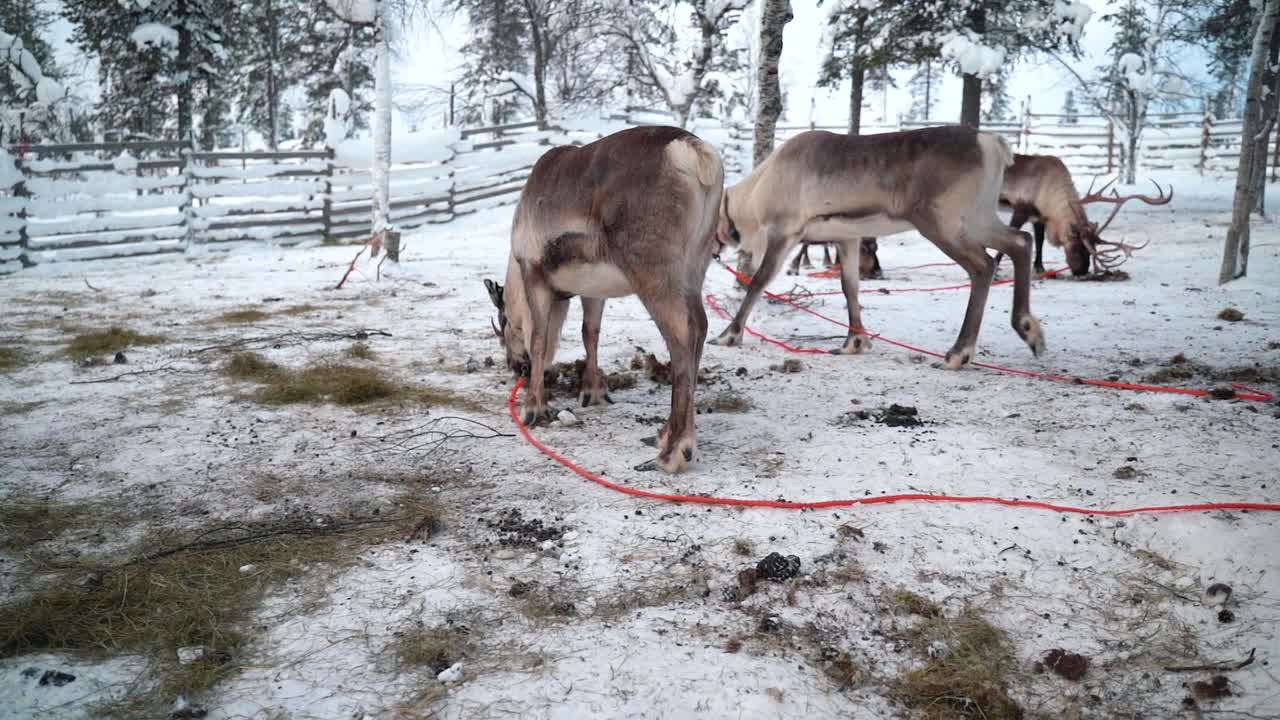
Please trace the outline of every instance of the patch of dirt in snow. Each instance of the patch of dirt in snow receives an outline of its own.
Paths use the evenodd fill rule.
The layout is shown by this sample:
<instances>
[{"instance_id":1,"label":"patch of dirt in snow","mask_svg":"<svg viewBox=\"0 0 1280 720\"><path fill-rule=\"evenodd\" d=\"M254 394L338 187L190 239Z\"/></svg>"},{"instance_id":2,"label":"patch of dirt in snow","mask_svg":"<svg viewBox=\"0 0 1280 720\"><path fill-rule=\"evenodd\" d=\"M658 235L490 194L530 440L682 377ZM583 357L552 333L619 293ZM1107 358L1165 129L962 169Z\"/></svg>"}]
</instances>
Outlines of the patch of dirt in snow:
<instances>
[{"instance_id":1,"label":"patch of dirt in snow","mask_svg":"<svg viewBox=\"0 0 1280 720\"><path fill-rule=\"evenodd\" d=\"M904 503L798 512L674 504L628 498L587 482L542 456L516 435L505 410L511 379L489 325L492 309L480 280L501 275L511 209L506 207L420 233L399 267L360 265L343 291L332 291L355 248L248 248L186 261L162 258L37 267L4 279L10 324L3 345L22 351L0 388L2 503L23 500L0 536L0 614L74 564L116 556L145 536L302 517L386 517L409 495L441 509L436 519L274 582L233 627L246 641L233 673L185 700L214 717L652 717L657 707L705 717L927 717L981 711L1087 718L1176 715L1188 698L1202 708L1266 716L1276 709L1271 663L1280 652L1280 556L1274 542L1280 519L1266 512L1223 511L1105 517L993 506ZM669 408L661 337L634 298L608 302L599 353L615 404L573 410L581 422L536 429L538 439L588 469L629 487L703 495L808 500L872 497L900 492L1028 498L1097 508L1219 501L1275 501L1276 405L1051 383L972 368L950 373L881 341L859 356L807 355L802 365L765 342L705 348L698 392L698 458L688 474L634 473ZM1280 271L1280 243L1256 237L1250 279L1216 286L1218 235L1207 241L1205 223L1229 203L1230 183L1193 186L1179 178L1177 206L1127 209L1113 225L1119 235L1159 238L1127 262L1127 282L1036 281L1031 304L1046 330L1049 352L1036 360L1007 325L1011 286L992 289L977 357L988 362L1076 376L1206 387L1236 382L1274 392L1280 288L1265 279ZM4 717L81 717L149 677L146 660L37 651L0 660ZM312 368L339 360L416 391L345 406L322 394L302 404L255 403L256 384L221 372L237 353L259 353L266 368ZM864 294L863 316L871 331L935 350L948 348L959 328L966 292ZM894 269L941 259L929 243L912 233L880 241L887 287L933 287L962 281L956 268ZM781 340L837 347L843 330L780 305L759 303L749 325ZM64 351L77 335L118 326L165 341L128 344L125 364L81 365ZM575 303L561 345L551 403L576 406L582 353ZM706 285L732 313L742 294L716 265ZM1254 647L1258 660L1235 671L1166 671L1245 658ZM820 313L842 317L842 297L805 295ZM992 659L996 674L960 673L976 656ZM76 676L63 686L38 684L46 669ZM837 290L838 280L803 279L808 291ZM1218 320L1222 307L1238 308L1245 321ZM712 336L727 322L710 313Z\"/></svg>"}]
</instances>

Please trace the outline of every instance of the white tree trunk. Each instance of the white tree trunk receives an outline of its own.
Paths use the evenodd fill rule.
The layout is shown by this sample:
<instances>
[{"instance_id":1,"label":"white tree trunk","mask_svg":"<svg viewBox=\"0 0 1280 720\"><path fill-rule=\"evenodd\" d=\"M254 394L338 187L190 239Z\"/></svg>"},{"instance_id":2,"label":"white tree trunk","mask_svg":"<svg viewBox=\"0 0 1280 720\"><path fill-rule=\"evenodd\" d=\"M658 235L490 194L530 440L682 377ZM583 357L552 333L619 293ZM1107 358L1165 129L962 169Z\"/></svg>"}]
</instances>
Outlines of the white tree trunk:
<instances>
[{"instance_id":1,"label":"white tree trunk","mask_svg":"<svg viewBox=\"0 0 1280 720\"><path fill-rule=\"evenodd\" d=\"M375 114L373 124L373 160L372 173L373 185L372 226L373 236L372 251L376 254L391 227L389 212L389 172L391 152L391 91L389 39L390 17L385 0L378 5L376 34L375 87ZM398 249L388 247L389 260L398 261Z\"/></svg>"},{"instance_id":2,"label":"white tree trunk","mask_svg":"<svg viewBox=\"0 0 1280 720\"><path fill-rule=\"evenodd\" d=\"M1243 125L1242 140L1233 207L1233 214L1224 245L1224 251L1218 280L1220 284L1246 275L1250 235L1249 215L1256 203L1258 163L1264 166L1267 161L1266 137L1275 118L1275 97L1264 97L1263 88L1270 90L1275 81L1276 29L1280 14L1280 0L1267 0L1256 27L1250 60L1250 71Z\"/></svg>"}]
</instances>

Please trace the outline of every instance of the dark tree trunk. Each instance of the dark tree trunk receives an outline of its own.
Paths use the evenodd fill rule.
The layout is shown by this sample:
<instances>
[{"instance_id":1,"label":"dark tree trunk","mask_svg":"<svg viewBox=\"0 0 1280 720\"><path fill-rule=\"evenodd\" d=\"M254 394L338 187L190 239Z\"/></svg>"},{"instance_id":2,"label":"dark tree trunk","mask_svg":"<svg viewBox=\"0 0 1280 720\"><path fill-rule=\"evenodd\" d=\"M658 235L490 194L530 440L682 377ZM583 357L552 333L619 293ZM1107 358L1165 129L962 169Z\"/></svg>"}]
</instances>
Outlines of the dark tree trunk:
<instances>
[{"instance_id":1,"label":"dark tree trunk","mask_svg":"<svg viewBox=\"0 0 1280 720\"><path fill-rule=\"evenodd\" d=\"M782 106L778 70L778 64L783 48L784 27L793 17L789 0L765 0L761 21L760 40L761 55L757 78L759 100L754 132L753 157L753 166L758 166L770 153L774 146L777 120L782 111Z\"/></svg>"},{"instance_id":2,"label":"dark tree trunk","mask_svg":"<svg viewBox=\"0 0 1280 720\"><path fill-rule=\"evenodd\" d=\"M974 75L964 74L961 114L960 123L975 128L980 128L982 80ZM972 8L968 13L968 18L974 32L980 35L985 32L985 11L981 8Z\"/></svg>"},{"instance_id":3,"label":"dark tree trunk","mask_svg":"<svg viewBox=\"0 0 1280 720\"><path fill-rule=\"evenodd\" d=\"M177 13L180 20L177 27L179 37L178 48L177 66L180 80L177 89L178 135L179 142L192 143L193 84L191 56L192 52L190 32L187 23L189 10L186 0L179 0Z\"/></svg>"},{"instance_id":4,"label":"dark tree trunk","mask_svg":"<svg viewBox=\"0 0 1280 720\"><path fill-rule=\"evenodd\" d=\"M963 90L960 123L975 128L980 128L981 101L982 83L981 78L966 73L963 77Z\"/></svg>"},{"instance_id":5,"label":"dark tree trunk","mask_svg":"<svg viewBox=\"0 0 1280 720\"><path fill-rule=\"evenodd\" d=\"M850 110L848 126L848 135L860 135L861 115L865 83L866 71L862 60L856 57L851 63L851 75Z\"/></svg>"},{"instance_id":6,"label":"dark tree trunk","mask_svg":"<svg viewBox=\"0 0 1280 720\"><path fill-rule=\"evenodd\" d=\"M276 77L276 66L279 52L278 41L278 17L274 10L274 0L266 0L266 12L268 20L269 39L268 44L268 60L266 70L266 83L268 126L267 140L269 149L273 151L277 150L279 137L279 123L278 119L279 99Z\"/></svg>"},{"instance_id":7,"label":"dark tree trunk","mask_svg":"<svg viewBox=\"0 0 1280 720\"><path fill-rule=\"evenodd\" d=\"M547 49L544 43L545 18L539 14L532 0L525 0L524 4L530 29L533 54L534 107L535 117L540 126L545 126L547 119L547 108L545 88L545 82L547 59Z\"/></svg>"}]
</instances>

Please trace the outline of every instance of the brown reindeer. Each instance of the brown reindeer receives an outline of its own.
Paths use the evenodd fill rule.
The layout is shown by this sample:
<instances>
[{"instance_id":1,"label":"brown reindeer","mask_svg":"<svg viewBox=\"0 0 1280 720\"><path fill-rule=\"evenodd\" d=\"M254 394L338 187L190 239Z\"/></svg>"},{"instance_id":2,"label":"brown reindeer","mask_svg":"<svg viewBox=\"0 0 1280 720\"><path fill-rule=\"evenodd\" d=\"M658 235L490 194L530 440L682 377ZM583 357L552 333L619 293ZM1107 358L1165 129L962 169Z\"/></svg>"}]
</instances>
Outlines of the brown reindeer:
<instances>
[{"instance_id":1,"label":"brown reindeer","mask_svg":"<svg viewBox=\"0 0 1280 720\"><path fill-rule=\"evenodd\" d=\"M1019 230L1028 220L1032 222L1035 235L1034 270L1039 273L1045 273L1042 256L1045 237L1055 246L1063 248L1073 275L1080 276L1089 274L1091 257L1095 271L1113 269L1123 259L1116 254L1122 252L1126 255L1142 247L1119 242L1102 240L1101 236L1126 201L1136 199L1152 205L1165 205L1173 199L1172 187L1167 197L1157 182L1158 196L1154 198L1142 195L1119 196L1114 190L1111 196L1103 196L1110 182L1094 193L1091 186L1084 196L1078 195L1069 170L1058 157L1046 155L1015 155L1013 164L1006 170L999 204L1012 210L1010 226ZM1095 202L1115 203L1116 207L1101 225L1089 221L1083 205ZM998 267L1003 255L997 253L996 262Z\"/></svg>"},{"instance_id":2,"label":"brown reindeer","mask_svg":"<svg viewBox=\"0 0 1280 720\"><path fill-rule=\"evenodd\" d=\"M1043 333L1029 306L1031 274L1030 237L1003 225L996 212L1003 172L1013 159L1005 139L962 126L949 126L859 137L814 130L796 135L775 151L743 181L725 192L717 234L721 243L737 245L761 260L737 314L714 343L737 346L753 305L789 253L802 240L840 242L843 286L851 328L843 346L834 353L858 353L870 346L869 337L858 332L862 327L858 297L860 237L888 235L914 228L967 271L972 282L967 309L958 338L946 357L946 367L955 369L972 360L995 265L985 248L1001 250L1013 258L1016 275L1011 324L1036 355L1044 349Z\"/></svg>"},{"instance_id":3,"label":"brown reindeer","mask_svg":"<svg viewBox=\"0 0 1280 720\"><path fill-rule=\"evenodd\" d=\"M581 147L557 147L544 154L533 166L515 211L505 287L486 279L485 284L499 312L497 331L505 348L508 368L530 379L522 410L522 421L529 426L552 417L545 398L543 369L552 362L571 297L580 296L584 310L583 339L587 354L581 399L584 405L607 401L606 386L595 357L604 299L637 294L657 326L669 350L672 381L671 413L656 437L657 459L636 468L682 472L696 455L694 391L708 324L700 295L706 270L719 247L715 237L716 215L723 190L723 165L715 149L687 131L672 127L640 127L623 130Z\"/></svg>"}]
</instances>

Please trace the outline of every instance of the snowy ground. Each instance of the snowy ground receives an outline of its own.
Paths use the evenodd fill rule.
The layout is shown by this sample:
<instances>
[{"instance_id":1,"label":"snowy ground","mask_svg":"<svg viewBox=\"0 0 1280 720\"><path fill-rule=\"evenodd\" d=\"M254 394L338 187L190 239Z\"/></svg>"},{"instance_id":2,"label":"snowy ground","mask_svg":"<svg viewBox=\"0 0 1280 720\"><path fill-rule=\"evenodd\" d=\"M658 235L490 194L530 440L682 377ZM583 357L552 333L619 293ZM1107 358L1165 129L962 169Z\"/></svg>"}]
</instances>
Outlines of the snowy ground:
<instances>
[{"instance_id":1,"label":"snowy ground","mask_svg":"<svg viewBox=\"0 0 1280 720\"><path fill-rule=\"evenodd\" d=\"M390 478L417 474L444 512L444 530L431 540L391 541L363 549L340 573L317 572L273 590L250 628L255 642L237 674L197 701L215 718L490 717L904 717L961 712L943 700L912 712L899 703L894 679L930 661L908 638L925 620L898 601L906 590L939 603L945 620L975 610L1009 636L1016 661L1001 680L1029 717L1191 717L1185 684L1214 674L1162 669L1257 656L1254 664L1226 674L1232 696L1198 703L1212 717L1280 717L1280 517L1262 512L1203 512L1107 518L998 507L903 504L809 512L683 506L628 498L582 481L517 438L503 408L511 384L487 321L493 313L480 280L502 276L510 207L407 236L405 262L376 281L365 263L343 291L332 290L354 248L241 249L227 255L46 266L0 280L5 310L3 340L39 356L0 384L0 493L65 501L92 498L131 507L146 523L52 538L42 550L68 556L127 545L145 530L294 513L364 513L395 503ZM770 370L789 357L753 339L740 348L706 348L700 401L738 393L753 409L698 415L699 462L677 478L631 470L653 452L642 444L666 415L670 392L629 367L638 346L666 357L656 330L636 301L608 303L600 348L605 372L633 372L635 387L612 392L616 405L579 411L582 426L537 428L537 437L589 469L635 487L725 496L811 500L903 492L997 495L1103 508L1206 501L1276 501L1280 404L1109 390L1032 380L974 369L951 373L882 342L860 357L804 355L799 373ZM1031 305L1045 326L1050 352L1035 360L1008 326L1011 285L993 289L978 349L983 361L1090 377L1141 380L1179 353L1210 368L1280 366L1280 234L1274 225L1255 229L1250 278L1220 288L1215 282L1231 187L1174 177L1178 197L1169 208L1127 207L1112 231L1151 244L1127 264L1124 282L1037 281ZM260 406L194 349L287 331L352 332L362 328L386 330L368 340L381 366L400 380L464 392L488 409L477 413L410 402L353 409L328 404ZM77 717L135 684L146 665L138 658L92 659L43 655L0 659L0 718ZM957 333L966 291L864 295L864 321L887 336L942 351ZM400 668L388 650L404 627L447 622L467 629L460 678L444 684L431 671ZM164 344L130 349L128 366L78 368L59 353L68 327L104 327L113 323L167 337ZM894 269L944 259L918 235L880 242L887 278L870 287L929 287L963 281L958 268ZM761 303L750 325L775 337L835 348L843 331L781 306ZM800 577L734 600L739 573L774 551L801 559ZM549 543L513 548L491 524L510 509L554 527ZM471 427L444 415L480 421L505 435L418 448L414 429ZM29 557L0 548L0 601L19 597L32 585ZM263 353L293 366L332 356L351 344L346 340L284 343ZM1055 647L1083 653L1091 666L1078 683L1034 668ZM318 309L244 325L211 322L225 311L304 303ZM892 427L848 414L895 404L917 407L923 427ZM706 284L732 311L741 295L714 264ZM581 357L576 304L563 339L560 360ZM29 667L62 669L77 677L62 687L39 686ZM1232 586L1229 624L1204 593L1215 582ZM282 495L252 491L264 475L286 483ZM839 281L804 278L809 290L834 290ZM839 296L823 299L819 309L843 317ZM1198 376L1179 384L1215 388L1222 379ZM1215 318L1228 305L1245 313L1240 323ZM109 383L70 384L156 368ZM712 336L726 323L712 315Z\"/></svg>"}]
</instances>

